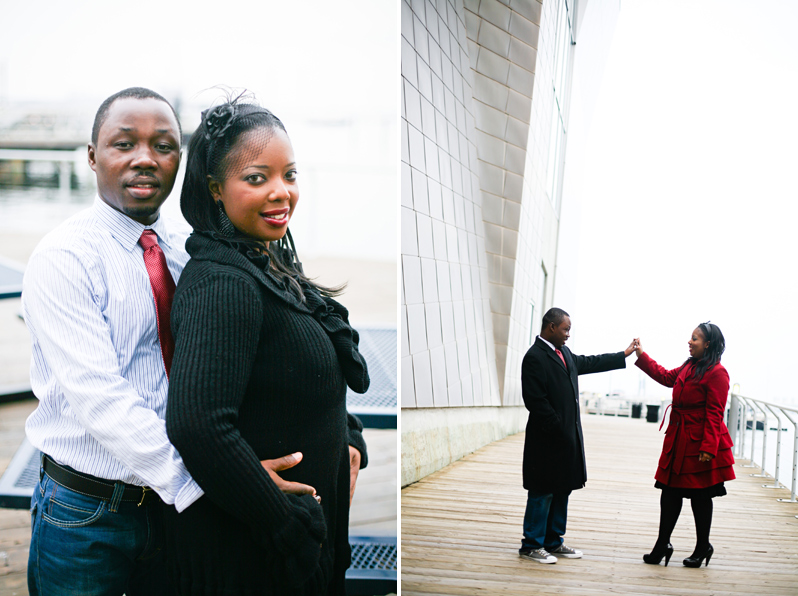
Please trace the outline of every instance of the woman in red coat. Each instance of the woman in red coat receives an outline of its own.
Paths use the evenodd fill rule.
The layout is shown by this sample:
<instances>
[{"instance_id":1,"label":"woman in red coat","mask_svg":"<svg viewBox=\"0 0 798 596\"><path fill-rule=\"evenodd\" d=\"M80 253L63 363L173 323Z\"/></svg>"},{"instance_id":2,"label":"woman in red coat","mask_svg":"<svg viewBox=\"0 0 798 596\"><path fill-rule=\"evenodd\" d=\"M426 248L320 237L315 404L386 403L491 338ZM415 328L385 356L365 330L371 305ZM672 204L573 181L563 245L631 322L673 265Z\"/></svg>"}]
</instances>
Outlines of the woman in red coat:
<instances>
[{"instance_id":1,"label":"woman in red coat","mask_svg":"<svg viewBox=\"0 0 798 596\"><path fill-rule=\"evenodd\" d=\"M732 441L723 419L729 387L729 375L719 360L725 349L725 340L719 328L712 323L702 323L694 330L688 343L690 356L680 368L665 370L646 354L638 342L636 365L658 383L673 388L673 400L670 418L656 475L656 487L662 489L659 534L652 553L643 556L645 563L658 564L664 556L667 565L673 552L670 537L681 511L683 498L690 499L696 527L697 542L692 555L682 562L687 567L699 567L705 558L707 566L714 551L709 539L713 507L712 498L727 494L723 482L736 478L733 469Z\"/></svg>"}]
</instances>

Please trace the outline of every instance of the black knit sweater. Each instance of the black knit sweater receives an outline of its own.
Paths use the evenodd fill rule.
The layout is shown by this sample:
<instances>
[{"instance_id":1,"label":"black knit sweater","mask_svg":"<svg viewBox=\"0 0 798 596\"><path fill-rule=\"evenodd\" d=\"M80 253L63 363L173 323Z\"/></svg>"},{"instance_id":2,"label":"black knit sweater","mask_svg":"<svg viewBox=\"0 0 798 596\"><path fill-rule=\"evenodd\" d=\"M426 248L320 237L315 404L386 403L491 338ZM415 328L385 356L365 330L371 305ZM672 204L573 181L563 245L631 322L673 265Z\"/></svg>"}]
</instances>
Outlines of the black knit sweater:
<instances>
[{"instance_id":1,"label":"black knit sweater","mask_svg":"<svg viewBox=\"0 0 798 596\"><path fill-rule=\"evenodd\" d=\"M358 334L349 327L345 308L306 285L304 303L271 273L268 256L255 254L234 243L194 233L185 245L192 258L181 275L174 299L171 316L176 348L172 366L166 419L168 435L206 495L179 515L173 507L166 510L169 561L180 593L209 595L286 594L295 595L344 594L344 575L350 561L348 538L349 488L348 444L356 445L367 462L360 422L345 411L346 384L363 393L369 385L365 363L357 349ZM310 496L286 495L277 488L259 462L300 451L305 456L297 466L279 473L284 479L312 485L322 499L321 506Z\"/></svg>"}]
</instances>

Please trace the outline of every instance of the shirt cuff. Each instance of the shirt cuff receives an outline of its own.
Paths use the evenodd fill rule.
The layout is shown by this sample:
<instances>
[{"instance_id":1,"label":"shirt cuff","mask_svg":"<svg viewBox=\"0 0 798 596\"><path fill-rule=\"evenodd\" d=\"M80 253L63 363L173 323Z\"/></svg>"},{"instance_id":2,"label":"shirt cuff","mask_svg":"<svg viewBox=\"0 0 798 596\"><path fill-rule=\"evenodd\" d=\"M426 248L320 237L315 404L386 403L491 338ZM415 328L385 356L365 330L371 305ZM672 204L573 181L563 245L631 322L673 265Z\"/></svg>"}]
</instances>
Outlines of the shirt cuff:
<instances>
[{"instance_id":1,"label":"shirt cuff","mask_svg":"<svg viewBox=\"0 0 798 596\"><path fill-rule=\"evenodd\" d=\"M176 496L174 505L178 513L182 512L197 500L204 495L204 492L194 480L190 479L181 489Z\"/></svg>"}]
</instances>

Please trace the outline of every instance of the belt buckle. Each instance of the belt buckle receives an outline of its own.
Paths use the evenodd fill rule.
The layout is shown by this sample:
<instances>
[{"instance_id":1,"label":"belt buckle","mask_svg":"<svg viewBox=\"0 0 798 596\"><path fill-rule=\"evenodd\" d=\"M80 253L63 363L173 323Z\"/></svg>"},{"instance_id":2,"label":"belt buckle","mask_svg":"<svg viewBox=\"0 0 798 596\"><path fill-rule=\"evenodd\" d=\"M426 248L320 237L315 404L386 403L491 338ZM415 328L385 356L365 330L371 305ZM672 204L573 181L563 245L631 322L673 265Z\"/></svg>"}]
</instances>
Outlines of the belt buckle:
<instances>
[{"instance_id":1,"label":"belt buckle","mask_svg":"<svg viewBox=\"0 0 798 596\"><path fill-rule=\"evenodd\" d=\"M149 490L150 492L154 489L144 486L146 487L142 487L142 496L141 501L138 503L137 507L143 506L142 505L147 496Z\"/></svg>"}]
</instances>

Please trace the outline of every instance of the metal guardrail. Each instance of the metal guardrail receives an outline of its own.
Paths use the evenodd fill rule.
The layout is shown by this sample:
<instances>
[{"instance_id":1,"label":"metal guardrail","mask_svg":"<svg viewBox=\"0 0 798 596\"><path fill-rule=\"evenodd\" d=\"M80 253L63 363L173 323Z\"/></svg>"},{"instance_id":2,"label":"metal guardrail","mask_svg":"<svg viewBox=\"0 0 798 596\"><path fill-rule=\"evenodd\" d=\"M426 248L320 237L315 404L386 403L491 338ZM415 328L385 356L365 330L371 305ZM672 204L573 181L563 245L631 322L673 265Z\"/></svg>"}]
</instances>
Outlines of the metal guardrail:
<instances>
[{"instance_id":1,"label":"metal guardrail","mask_svg":"<svg viewBox=\"0 0 798 596\"><path fill-rule=\"evenodd\" d=\"M745 459L746 436L749 420L752 428L749 462L745 467L760 468L762 473L751 473L752 477L772 478L772 484L764 484L762 488L783 488L779 481L781 461L781 449L782 417L793 425L793 449L790 499L777 499L778 501L796 503L796 487L798 483L798 409L782 406L732 393L728 418L728 427L733 439L735 456ZM776 420L776 445L775 471L772 476L766 471L768 438L770 427L769 419L772 415ZM761 465L757 466L755 459L755 450L759 418L762 413L763 433L762 438Z\"/></svg>"}]
</instances>

